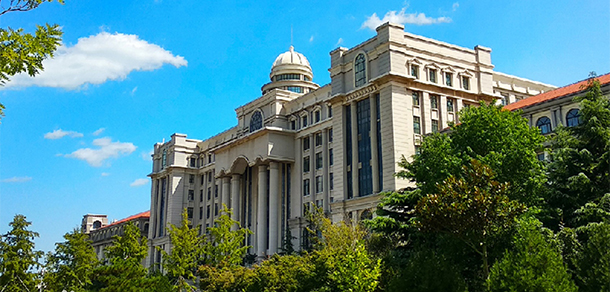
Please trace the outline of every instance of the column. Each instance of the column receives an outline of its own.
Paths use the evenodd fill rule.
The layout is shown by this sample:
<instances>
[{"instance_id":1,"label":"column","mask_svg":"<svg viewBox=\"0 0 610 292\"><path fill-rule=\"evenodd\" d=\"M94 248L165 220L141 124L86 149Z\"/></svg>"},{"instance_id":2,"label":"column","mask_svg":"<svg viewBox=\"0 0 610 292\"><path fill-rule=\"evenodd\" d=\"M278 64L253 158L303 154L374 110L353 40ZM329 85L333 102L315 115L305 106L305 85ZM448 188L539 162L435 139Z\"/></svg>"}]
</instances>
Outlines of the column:
<instances>
[{"instance_id":1,"label":"column","mask_svg":"<svg viewBox=\"0 0 610 292\"><path fill-rule=\"evenodd\" d=\"M445 95L441 95L440 97L440 101L438 113L439 127L439 131L440 131L448 127L447 118L447 96Z\"/></svg>"},{"instance_id":2,"label":"column","mask_svg":"<svg viewBox=\"0 0 610 292\"><path fill-rule=\"evenodd\" d=\"M259 257L263 257L266 255L267 243L267 209L268 205L267 198L267 165L258 165L258 203L256 235L257 239L257 254Z\"/></svg>"},{"instance_id":3,"label":"column","mask_svg":"<svg viewBox=\"0 0 610 292\"><path fill-rule=\"evenodd\" d=\"M455 113L455 117L454 122L455 124L459 123L459 115L457 114L463 107L463 103L462 99L458 97L457 99L456 97L456 107L454 111Z\"/></svg>"},{"instance_id":4,"label":"column","mask_svg":"<svg viewBox=\"0 0 610 292\"><path fill-rule=\"evenodd\" d=\"M323 209L324 213L329 212L329 197L330 199L329 192L330 194L329 185L329 177L330 167L328 137L328 128L322 131L322 139L323 145L322 149L323 157L323 190L322 194L323 202Z\"/></svg>"},{"instance_id":5,"label":"column","mask_svg":"<svg viewBox=\"0 0 610 292\"><path fill-rule=\"evenodd\" d=\"M377 100L374 95L370 97L370 123L371 123L370 127L371 131L370 135L371 147L371 162L372 174L373 194L379 193L379 168L378 147L378 142L377 131L378 133L377 124Z\"/></svg>"},{"instance_id":6,"label":"column","mask_svg":"<svg viewBox=\"0 0 610 292\"><path fill-rule=\"evenodd\" d=\"M240 202L239 198L240 188L240 175L238 174L233 174L231 178L231 201L232 215L232 219L238 222L239 222L240 214ZM232 230L237 230L237 224L232 225Z\"/></svg>"},{"instance_id":7,"label":"column","mask_svg":"<svg viewBox=\"0 0 610 292\"><path fill-rule=\"evenodd\" d=\"M220 204L219 208L222 209L222 204L224 204L228 207L226 208L230 208L230 204L229 199L230 201L230 178L228 177L223 177L222 180L222 195Z\"/></svg>"},{"instance_id":8,"label":"column","mask_svg":"<svg viewBox=\"0 0 610 292\"><path fill-rule=\"evenodd\" d=\"M315 182L316 171L317 171L315 163L316 163L316 153L315 138L315 134L311 134L309 135L310 147L309 153L310 159L310 170L309 175L310 185L310 197L312 201L312 205L313 203L315 205L316 201Z\"/></svg>"},{"instance_id":9,"label":"column","mask_svg":"<svg viewBox=\"0 0 610 292\"><path fill-rule=\"evenodd\" d=\"M277 253L278 245L278 240L279 230L278 226L279 222L278 212L279 202L279 166L277 162L270 162L269 183L269 255Z\"/></svg>"},{"instance_id":10,"label":"column","mask_svg":"<svg viewBox=\"0 0 610 292\"><path fill-rule=\"evenodd\" d=\"M351 114L351 125L352 147L352 164L351 168L352 182L353 197L355 198L359 196L359 183L358 185L359 179L358 174L359 170L358 147L358 135L357 102L353 101L350 106Z\"/></svg>"}]
</instances>

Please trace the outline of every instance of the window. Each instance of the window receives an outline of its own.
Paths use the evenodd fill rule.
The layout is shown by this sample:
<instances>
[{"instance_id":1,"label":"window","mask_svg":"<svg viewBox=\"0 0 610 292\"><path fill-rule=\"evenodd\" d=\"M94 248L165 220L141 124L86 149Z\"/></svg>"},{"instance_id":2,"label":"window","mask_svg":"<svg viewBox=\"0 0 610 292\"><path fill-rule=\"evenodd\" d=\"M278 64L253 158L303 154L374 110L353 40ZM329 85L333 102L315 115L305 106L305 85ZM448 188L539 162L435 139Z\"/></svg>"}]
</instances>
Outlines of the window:
<instances>
[{"instance_id":1,"label":"window","mask_svg":"<svg viewBox=\"0 0 610 292\"><path fill-rule=\"evenodd\" d=\"M420 117L414 116L413 119L413 125L414 133L417 134L421 134L420 119Z\"/></svg>"},{"instance_id":2,"label":"window","mask_svg":"<svg viewBox=\"0 0 610 292\"><path fill-rule=\"evenodd\" d=\"M505 106L506 105L508 104L509 99L509 95L505 93L502 93L501 96L502 96L501 100L501 104Z\"/></svg>"},{"instance_id":3,"label":"window","mask_svg":"<svg viewBox=\"0 0 610 292\"><path fill-rule=\"evenodd\" d=\"M445 82L447 86L451 87L452 85L452 74L450 73L445 73Z\"/></svg>"},{"instance_id":4,"label":"window","mask_svg":"<svg viewBox=\"0 0 610 292\"><path fill-rule=\"evenodd\" d=\"M310 158L311 157L307 156L303 158L303 172L306 173L310 171Z\"/></svg>"},{"instance_id":5,"label":"window","mask_svg":"<svg viewBox=\"0 0 610 292\"><path fill-rule=\"evenodd\" d=\"M207 205L206 210L206 219L209 219L210 217L211 205Z\"/></svg>"},{"instance_id":6,"label":"window","mask_svg":"<svg viewBox=\"0 0 610 292\"><path fill-rule=\"evenodd\" d=\"M321 193L323 190L323 177L321 176L316 176L316 185L315 190L316 188L316 193Z\"/></svg>"},{"instance_id":7,"label":"window","mask_svg":"<svg viewBox=\"0 0 610 292\"><path fill-rule=\"evenodd\" d=\"M194 201L194 190L188 190L188 201Z\"/></svg>"},{"instance_id":8,"label":"window","mask_svg":"<svg viewBox=\"0 0 610 292\"><path fill-rule=\"evenodd\" d=\"M303 140L303 151L305 151L309 150L310 146L310 138L308 137L304 137Z\"/></svg>"},{"instance_id":9,"label":"window","mask_svg":"<svg viewBox=\"0 0 610 292\"><path fill-rule=\"evenodd\" d=\"M450 98L447 98L447 111L450 112L454 112L454 100Z\"/></svg>"},{"instance_id":10,"label":"window","mask_svg":"<svg viewBox=\"0 0 610 292\"><path fill-rule=\"evenodd\" d=\"M318 208L322 208L323 206L323 199L318 199L320 200L316 200L316 205Z\"/></svg>"},{"instance_id":11,"label":"window","mask_svg":"<svg viewBox=\"0 0 610 292\"><path fill-rule=\"evenodd\" d=\"M323 144L322 141L322 134L323 133L319 132L315 134L315 145L317 146L321 146Z\"/></svg>"},{"instance_id":12,"label":"window","mask_svg":"<svg viewBox=\"0 0 610 292\"><path fill-rule=\"evenodd\" d=\"M415 155L420 155L421 153L421 147L419 146L415 146Z\"/></svg>"},{"instance_id":13,"label":"window","mask_svg":"<svg viewBox=\"0 0 610 292\"><path fill-rule=\"evenodd\" d=\"M303 89L302 87L294 86L289 86L285 88L287 89L287 90L292 92L299 93L303 93Z\"/></svg>"},{"instance_id":14,"label":"window","mask_svg":"<svg viewBox=\"0 0 610 292\"><path fill-rule=\"evenodd\" d=\"M195 179L195 175L191 174L189 176L189 183L192 184L193 184Z\"/></svg>"},{"instance_id":15,"label":"window","mask_svg":"<svg viewBox=\"0 0 610 292\"><path fill-rule=\"evenodd\" d=\"M547 134L551 132L552 130L551 124L551 120L548 117L544 116L546 117L542 117L537 120L536 125L541 131L541 134Z\"/></svg>"},{"instance_id":16,"label":"window","mask_svg":"<svg viewBox=\"0 0 610 292\"><path fill-rule=\"evenodd\" d=\"M167 165L167 151L165 148L162 153L162 164L161 168L164 169Z\"/></svg>"},{"instance_id":17,"label":"window","mask_svg":"<svg viewBox=\"0 0 610 292\"><path fill-rule=\"evenodd\" d=\"M207 193L207 200L211 200L211 189L213 188L209 187L208 186Z\"/></svg>"},{"instance_id":18,"label":"window","mask_svg":"<svg viewBox=\"0 0 610 292\"><path fill-rule=\"evenodd\" d=\"M355 80L355 86L358 87L363 86L366 82L366 66L365 62L366 62L364 54L359 54L356 58L354 64Z\"/></svg>"},{"instance_id":19,"label":"window","mask_svg":"<svg viewBox=\"0 0 610 292\"><path fill-rule=\"evenodd\" d=\"M192 207L188 207L187 210L187 217L190 219L194 218L193 217L193 209Z\"/></svg>"},{"instance_id":20,"label":"window","mask_svg":"<svg viewBox=\"0 0 610 292\"><path fill-rule=\"evenodd\" d=\"M309 179L305 179L303 182L303 196L307 196L310 195L310 183Z\"/></svg>"},{"instance_id":21,"label":"window","mask_svg":"<svg viewBox=\"0 0 610 292\"><path fill-rule=\"evenodd\" d=\"M429 81L433 83L436 83L436 70L434 69L429 69Z\"/></svg>"},{"instance_id":22,"label":"window","mask_svg":"<svg viewBox=\"0 0 610 292\"><path fill-rule=\"evenodd\" d=\"M214 195L216 199L218 196L218 185L215 185L214 188Z\"/></svg>"},{"instance_id":23,"label":"window","mask_svg":"<svg viewBox=\"0 0 610 292\"><path fill-rule=\"evenodd\" d=\"M204 176L203 173L200 177L200 184L203 185L205 180L204 181Z\"/></svg>"},{"instance_id":24,"label":"window","mask_svg":"<svg viewBox=\"0 0 610 292\"><path fill-rule=\"evenodd\" d=\"M334 158L333 154L333 150L332 148L328 150L329 152L329 165L332 166L334 162L333 163Z\"/></svg>"},{"instance_id":25,"label":"window","mask_svg":"<svg viewBox=\"0 0 610 292\"><path fill-rule=\"evenodd\" d=\"M323 159L322 152L318 152L320 153L316 153L316 169L321 169L323 165Z\"/></svg>"},{"instance_id":26,"label":"window","mask_svg":"<svg viewBox=\"0 0 610 292\"><path fill-rule=\"evenodd\" d=\"M432 128L432 132L434 133L438 132L439 128L439 124L438 120L434 120L430 121L432 122L431 124Z\"/></svg>"},{"instance_id":27,"label":"window","mask_svg":"<svg viewBox=\"0 0 610 292\"><path fill-rule=\"evenodd\" d=\"M438 109L438 101L439 97L436 95L430 95L430 100L431 108L434 109Z\"/></svg>"},{"instance_id":28,"label":"window","mask_svg":"<svg viewBox=\"0 0 610 292\"><path fill-rule=\"evenodd\" d=\"M569 110L566 116L566 123L568 127L571 127L579 125L581 122L580 111L577 109L573 109Z\"/></svg>"},{"instance_id":29,"label":"window","mask_svg":"<svg viewBox=\"0 0 610 292\"><path fill-rule=\"evenodd\" d=\"M214 216L217 216L218 214L219 209L218 207L218 203L215 203Z\"/></svg>"},{"instance_id":30,"label":"window","mask_svg":"<svg viewBox=\"0 0 610 292\"><path fill-rule=\"evenodd\" d=\"M415 77L417 80L419 77L419 66L415 65L411 65L411 76Z\"/></svg>"},{"instance_id":31,"label":"window","mask_svg":"<svg viewBox=\"0 0 610 292\"><path fill-rule=\"evenodd\" d=\"M308 123L308 120L307 115L303 115L302 118L302 128L303 128L307 127Z\"/></svg>"},{"instance_id":32,"label":"window","mask_svg":"<svg viewBox=\"0 0 610 292\"><path fill-rule=\"evenodd\" d=\"M537 159L540 161L545 161L545 154L543 151L542 153L538 153L537 155Z\"/></svg>"},{"instance_id":33,"label":"window","mask_svg":"<svg viewBox=\"0 0 610 292\"><path fill-rule=\"evenodd\" d=\"M263 120L262 115L260 111L255 111L252 115L250 122L250 127L249 131L252 132L253 132L262 128L263 124Z\"/></svg>"},{"instance_id":34,"label":"window","mask_svg":"<svg viewBox=\"0 0 610 292\"><path fill-rule=\"evenodd\" d=\"M470 89L469 82L469 77L465 76L462 76L462 83L463 89L468 90Z\"/></svg>"},{"instance_id":35,"label":"window","mask_svg":"<svg viewBox=\"0 0 610 292\"><path fill-rule=\"evenodd\" d=\"M328 105L328 118L331 118L333 116L332 107L331 105Z\"/></svg>"},{"instance_id":36,"label":"window","mask_svg":"<svg viewBox=\"0 0 610 292\"><path fill-rule=\"evenodd\" d=\"M334 177L333 173L329 173L329 189L332 190L334 189Z\"/></svg>"},{"instance_id":37,"label":"window","mask_svg":"<svg viewBox=\"0 0 610 292\"><path fill-rule=\"evenodd\" d=\"M204 195L203 194L203 189L201 189L200 192L200 202L203 202Z\"/></svg>"},{"instance_id":38,"label":"window","mask_svg":"<svg viewBox=\"0 0 610 292\"><path fill-rule=\"evenodd\" d=\"M196 158L192 157L191 159L190 157L190 167L196 167Z\"/></svg>"},{"instance_id":39,"label":"window","mask_svg":"<svg viewBox=\"0 0 610 292\"><path fill-rule=\"evenodd\" d=\"M203 207L199 207L199 220L202 220L203 218Z\"/></svg>"},{"instance_id":40,"label":"window","mask_svg":"<svg viewBox=\"0 0 610 292\"><path fill-rule=\"evenodd\" d=\"M315 123L320 122L321 118L321 112L318 110L317 109L314 113L314 117Z\"/></svg>"},{"instance_id":41,"label":"window","mask_svg":"<svg viewBox=\"0 0 610 292\"><path fill-rule=\"evenodd\" d=\"M274 77L275 81L290 80L299 80L301 79L301 75L299 74L281 74Z\"/></svg>"},{"instance_id":42,"label":"window","mask_svg":"<svg viewBox=\"0 0 610 292\"><path fill-rule=\"evenodd\" d=\"M413 91L412 94L413 102L413 106L420 106L420 93L416 91Z\"/></svg>"},{"instance_id":43,"label":"window","mask_svg":"<svg viewBox=\"0 0 610 292\"><path fill-rule=\"evenodd\" d=\"M329 142L333 142L333 130L334 129L330 128L328 130L328 140Z\"/></svg>"},{"instance_id":44,"label":"window","mask_svg":"<svg viewBox=\"0 0 610 292\"><path fill-rule=\"evenodd\" d=\"M208 157L208 163L212 163L212 154L209 154Z\"/></svg>"},{"instance_id":45,"label":"window","mask_svg":"<svg viewBox=\"0 0 610 292\"><path fill-rule=\"evenodd\" d=\"M291 128L292 130L296 130L296 120L291 120L290 125L291 123Z\"/></svg>"},{"instance_id":46,"label":"window","mask_svg":"<svg viewBox=\"0 0 610 292\"><path fill-rule=\"evenodd\" d=\"M208 177L208 182L211 182L212 180L212 178L213 176L211 172L209 172L207 173Z\"/></svg>"}]
</instances>

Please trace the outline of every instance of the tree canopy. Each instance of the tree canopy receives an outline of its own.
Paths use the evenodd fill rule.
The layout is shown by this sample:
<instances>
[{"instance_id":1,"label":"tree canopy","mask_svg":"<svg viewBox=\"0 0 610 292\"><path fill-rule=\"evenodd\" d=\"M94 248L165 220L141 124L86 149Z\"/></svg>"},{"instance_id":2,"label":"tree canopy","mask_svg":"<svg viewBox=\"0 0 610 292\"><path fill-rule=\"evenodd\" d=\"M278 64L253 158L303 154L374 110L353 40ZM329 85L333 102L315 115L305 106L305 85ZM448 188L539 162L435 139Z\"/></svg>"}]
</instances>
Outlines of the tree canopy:
<instances>
[{"instance_id":1,"label":"tree canopy","mask_svg":"<svg viewBox=\"0 0 610 292\"><path fill-rule=\"evenodd\" d=\"M35 269L40 267L38 260L43 256L43 252L35 250L34 240L40 234L27 229L32 223L27 221L25 215L16 215L13 220L9 225L11 229L7 234L3 235L0 244L0 291L33 291L37 283Z\"/></svg>"}]
</instances>

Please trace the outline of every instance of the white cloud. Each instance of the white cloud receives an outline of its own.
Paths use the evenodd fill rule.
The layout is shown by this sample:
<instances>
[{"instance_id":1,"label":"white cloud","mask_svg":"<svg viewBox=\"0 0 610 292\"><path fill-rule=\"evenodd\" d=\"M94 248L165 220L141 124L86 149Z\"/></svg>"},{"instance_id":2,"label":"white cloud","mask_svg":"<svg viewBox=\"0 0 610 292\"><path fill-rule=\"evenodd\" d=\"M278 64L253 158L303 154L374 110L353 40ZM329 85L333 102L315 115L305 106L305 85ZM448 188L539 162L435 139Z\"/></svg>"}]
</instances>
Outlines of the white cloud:
<instances>
[{"instance_id":1,"label":"white cloud","mask_svg":"<svg viewBox=\"0 0 610 292\"><path fill-rule=\"evenodd\" d=\"M397 12L398 11L388 11L381 20L375 12L371 16L367 17L367 20L362 24L361 28L368 28L374 30L380 25L387 22L397 23L403 25L408 24L423 25L427 25L441 23L447 23L451 22L451 18L447 17L440 17L436 18L428 17L423 13L406 13L406 7Z\"/></svg>"},{"instance_id":2,"label":"white cloud","mask_svg":"<svg viewBox=\"0 0 610 292\"><path fill-rule=\"evenodd\" d=\"M137 91L138 87L137 86L133 88L130 93L131 96L134 96L135 92Z\"/></svg>"},{"instance_id":3,"label":"white cloud","mask_svg":"<svg viewBox=\"0 0 610 292\"><path fill-rule=\"evenodd\" d=\"M103 132L105 131L105 128L101 128L97 130L92 133L94 137L95 136L98 136Z\"/></svg>"},{"instance_id":4,"label":"white cloud","mask_svg":"<svg viewBox=\"0 0 610 292\"><path fill-rule=\"evenodd\" d=\"M111 173L102 172L101 175L103 177L109 176L110 174Z\"/></svg>"},{"instance_id":5,"label":"white cloud","mask_svg":"<svg viewBox=\"0 0 610 292\"><path fill-rule=\"evenodd\" d=\"M20 74L13 77L4 87L26 87L30 86L53 87L69 89L77 89L83 87L87 84L100 84L110 80L123 80L131 71L151 71L159 68L166 64L170 64L178 67L187 65L187 61L182 56L177 56L155 44L152 44L140 39L137 35L132 35L117 33L113 34L103 31L96 35L80 38L74 46L62 45L55 53L54 58L43 61L44 70L37 76L31 77L26 74Z\"/></svg>"},{"instance_id":6,"label":"white cloud","mask_svg":"<svg viewBox=\"0 0 610 292\"><path fill-rule=\"evenodd\" d=\"M117 158L121 156L125 156L130 154L136 150L136 146L131 143L123 143L118 141L114 142L108 137L93 140L93 145L100 147L96 149L86 148L82 148L75 151L70 154L64 154L65 157L80 159L85 161L92 166L97 167L101 167L104 161L110 158Z\"/></svg>"},{"instance_id":7,"label":"white cloud","mask_svg":"<svg viewBox=\"0 0 610 292\"><path fill-rule=\"evenodd\" d=\"M309 40L309 42L313 42L314 40L314 36L312 35Z\"/></svg>"},{"instance_id":8,"label":"white cloud","mask_svg":"<svg viewBox=\"0 0 610 292\"><path fill-rule=\"evenodd\" d=\"M343 39L341 38L340 37L335 45L335 47L336 47L342 44L343 43Z\"/></svg>"},{"instance_id":9,"label":"white cloud","mask_svg":"<svg viewBox=\"0 0 610 292\"><path fill-rule=\"evenodd\" d=\"M51 139L53 140L62 138L66 136L69 136L73 138L82 137L84 136L82 135L84 134L73 131L64 131L60 129L47 133L44 136L45 139Z\"/></svg>"},{"instance_id":10,"label":"white cloud","mask_svg":"<svg viewBox=\"0 0 610 292\"><path fill-rule=\"evenodd\" d=\"M130 184L131 187L135 187L142 186L148 183L149 181L149 179L145 179L139 178L141 179L137 179Z\"/></svg>"},{"instance_id":11,"label":"white cloud","mask_svg":"<svg viewBox=\"0 0 610 292\"><path fill-rule=\"evenodd\" d=\"M0 182L7 183L22 183L27 182L32 180L32 177L27 177L27 176L25 177L15 177L4 179L3 178Z\"/></svg>"},{"instance_id":12,"label":"white cloud","mask_svg":"<svg viewBox=\"0 0 610 292\"><path fill-rule=\"evenodd\" d=\"M459 4L460 3L457 2L453 3L452 7L452 11L456 11L457 9L458 7L459 9Z\"/></svg>"},{"instance_id":13,"label":"white cloud","mask_svg":"<svg viewBox=\"0 0 610 292\"><path fill-rule=\"evenodd\" d=\"M142 159L146 161L152 161L152 156L154 153L154 149L147 152L142 152L141 155Z\"/></svg>"}]
</instances>

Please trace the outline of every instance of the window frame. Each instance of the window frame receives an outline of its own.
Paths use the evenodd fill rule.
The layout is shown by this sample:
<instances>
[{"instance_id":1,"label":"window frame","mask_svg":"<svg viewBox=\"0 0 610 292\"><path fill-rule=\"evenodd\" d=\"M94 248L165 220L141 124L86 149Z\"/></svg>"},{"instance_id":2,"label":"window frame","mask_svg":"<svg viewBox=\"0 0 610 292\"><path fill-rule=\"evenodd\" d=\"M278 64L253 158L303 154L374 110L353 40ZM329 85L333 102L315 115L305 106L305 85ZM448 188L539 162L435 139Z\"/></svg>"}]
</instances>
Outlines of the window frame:
<instances>
[{"instance_id":1,"label":"window frame","mask_svg":"<svg viewBox=\"0 0 610 292\"><path fill-rule=\"evenodd\" d=\"M360 87L366 84L367 82L366 67L367 63L366 56L364 53L360 53L355 57L353 66L354 74L354 86L356 87Z\"/></svg>"},{"instance_id":2,"label":"window frame","mask_svg":"<svg viewBox=\"0 0 610 292\"><path fill-rule=\"evenodd\" d=\"M546 116L541 116L543 117L538 118L536 122L536 126L539 130L540 129L542 135L545 135L550 133L553 131L552 126L552 124L550 118Z\"/></svg>"}]
</instances>

